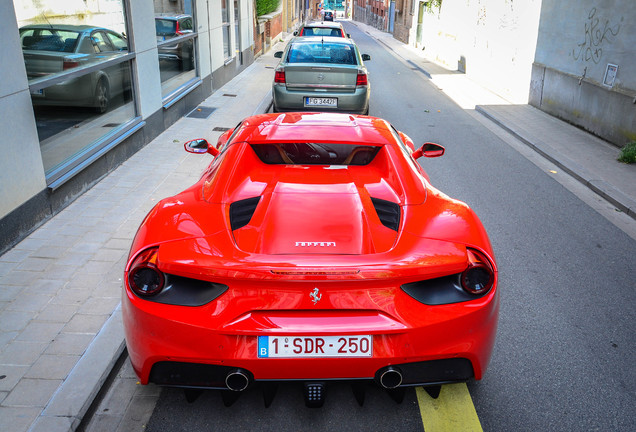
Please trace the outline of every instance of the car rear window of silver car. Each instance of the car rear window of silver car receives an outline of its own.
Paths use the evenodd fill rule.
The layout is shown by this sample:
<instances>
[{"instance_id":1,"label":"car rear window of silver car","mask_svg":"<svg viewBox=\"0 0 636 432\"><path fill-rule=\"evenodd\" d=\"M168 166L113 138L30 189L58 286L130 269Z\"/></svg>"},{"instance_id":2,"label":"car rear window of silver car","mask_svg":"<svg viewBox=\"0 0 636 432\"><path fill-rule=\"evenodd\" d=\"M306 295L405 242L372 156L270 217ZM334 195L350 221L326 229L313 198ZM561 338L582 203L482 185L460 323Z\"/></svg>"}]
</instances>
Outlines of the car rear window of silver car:
<instances>
[{"instance_id":1,"label":"car rear window of silver car","mask_svg":"<svg viewBox=\"0 0 636 432\"><path fill-rule=\"evenodd\" d=\"M357 65L357 57L353 46L346 44L319 42L313 43L293 43L288 52L286 61L291 64L296 63L329 63L340 64Z\"/></svg>"},{"instance_id":2,"label":"car rear window of silver car","mask_svg":"<svg viewBox=\"0 0 636 432\"><path fill-rule=\"evenodd\" d=\"M346 165L357 166L369 164L376 156L381 146L341 144L323 143L304 143L279 143L251 144L251 146L261 161L267 164L310 165Z\"/></svg>"},{"instance_id":3,"label":"car rear window of silver car","mask_svg":"<svg viewBox=\"0 0 636 432\"><path fill-rule=\"evenodd\" d=\"M326 36L343 37L343 33L340 29L336 28L322 27L305 27L302 31L301 36Z\"/></svg>"},{"instance_id":4,"label":"car rear window of silver car","mask_svg":"<svg viewBox=\"0 0 636 432\"><path fill-rule=\"evenodd\" d=\"M77 40L79 36L79 32L53 29L27 29L21 32L22 48L25 50L36 50L56 52L73 52Z\"/></svg>"}]
</instances>

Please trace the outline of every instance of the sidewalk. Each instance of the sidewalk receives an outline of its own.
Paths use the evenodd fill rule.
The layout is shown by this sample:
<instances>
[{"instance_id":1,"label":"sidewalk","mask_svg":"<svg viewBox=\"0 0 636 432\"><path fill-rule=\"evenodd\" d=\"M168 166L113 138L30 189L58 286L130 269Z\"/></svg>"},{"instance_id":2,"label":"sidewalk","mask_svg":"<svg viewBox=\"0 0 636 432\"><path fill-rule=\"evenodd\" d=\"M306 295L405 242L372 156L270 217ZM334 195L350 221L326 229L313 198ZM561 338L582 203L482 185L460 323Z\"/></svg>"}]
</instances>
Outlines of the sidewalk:
<instances>
[{"instance_id":1,"label":"sidewalk","mask_svg":"<svg viewBox=\"0 0 636 432\"><path fill-rule=\"evenodd\" d=\"M204 109L192 113L206 118L184 117L61 212L0 258L0 431L74 431L124 348L120 301L123 270L132 237L146 213L159 199L176 193L195 181L211 159L185 153L183 142L202 137L214 142L222 132L213 128L232 128L244 117L265 111L271 101L270 89L276 63L272 53L285 45L280 43L201 104L199 108L215 108L207 118ZM636 218L636 166L622 165L615 161L618 150L583 132L527 106L511 105L473 84L462 74L444 74L458 79L444 83L445 91L470 97L480 111L604 195L622 210ZM359 23L354 23L421 70L435 82L443 70L391 36Z\"/></svg>"}]
</instances>

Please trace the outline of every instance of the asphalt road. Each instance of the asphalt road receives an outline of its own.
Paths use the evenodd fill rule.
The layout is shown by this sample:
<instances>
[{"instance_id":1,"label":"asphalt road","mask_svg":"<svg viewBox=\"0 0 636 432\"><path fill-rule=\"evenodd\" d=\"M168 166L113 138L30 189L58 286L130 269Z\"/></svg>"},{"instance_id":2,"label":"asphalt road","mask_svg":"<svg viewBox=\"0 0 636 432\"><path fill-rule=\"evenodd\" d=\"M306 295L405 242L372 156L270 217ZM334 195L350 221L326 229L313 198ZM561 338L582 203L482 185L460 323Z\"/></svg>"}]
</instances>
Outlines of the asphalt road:
<instances>
[{"instance_id":1,"label":"asphalt road","mask_svg":"<svg viewBox=\"0 0 636 432\"><path fill-rule=\"evenodd\" d=\"M470 112L459 108L422 73L351 24L344 24L363 52L373 56L367 64L372 85L371 115L386 118L418 144L431 140L447 147L443 158L421 160L434 185L449 195L466 202L477 212L489 233L500 267L501 308L498 337L491 363L483 381L468 383L468 406L454 404L460 410L475 408L484 431L636 431L636 369L633 364L636 342L635 281L636 242L486 126ZM270 408L265 409L258 391L249 391L229 408L224 407L218 392L206 392L192 404L186 401L181 390L162 389L145 431L211 430L225 431L264 430L288 431L377 430L400 431L423 430L427 421L420 414L423 402L412 388L402 404L396 404L382 391L370 388L364 406L359 408L348 386L331 386L323 409L305 409L299 388L285 384Z\"/></svg>"}]
</instances>

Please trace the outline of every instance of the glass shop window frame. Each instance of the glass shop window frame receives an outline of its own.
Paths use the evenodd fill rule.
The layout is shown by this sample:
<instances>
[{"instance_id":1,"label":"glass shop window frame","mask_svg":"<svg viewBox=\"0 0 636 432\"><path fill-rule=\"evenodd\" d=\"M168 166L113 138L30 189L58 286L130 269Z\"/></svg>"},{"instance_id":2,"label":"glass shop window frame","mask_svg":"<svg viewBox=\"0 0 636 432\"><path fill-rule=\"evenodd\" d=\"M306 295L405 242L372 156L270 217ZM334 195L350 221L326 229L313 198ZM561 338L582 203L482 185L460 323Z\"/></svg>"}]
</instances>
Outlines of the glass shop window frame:
<instances>
[{"instance_id":1,"label":"glass shop window frame","mask_svg":"<svg viewBox=\"0 0 636 432\"><path fill-rule=\"evenodd\" d=\"M105 61L93 63L37 78L28 81L29 90L30 94L36 94L47 88L74 78L82 77L97 71L105 69L124 63L128 63L128 70L130 74L130 88L133 113L132 117L111 131L106 133L93 141L85 143L81 150L70 155L62 162L45 171L45 180L49 189L55 190L89 166L144 126L142 119L139 113L137 88L135 86L135 80L136 68L134 62L136 55L132 41L129 36L131 32L131 26L128 18L130 14L128 0L121 0L125 31L125 35L128 45L127 52ZM74 125L64 131L70 131L78 126ZM80 127L89 128L93 125L80 125ZM100 117L107 113L99 113ZM43 141L39 139L41 147Z\"/></svg>"},{"instance_id":2,"label":"glass shop window frame","mask_svg":"<svg viewBox=\"0 0 636 432\"><path fill-rule=\"evenodd\" d=\"M192 20L192 29L191 33L186 34L165 40L157 43L158 52L162 46L186 43L192 40L192 59L194 76L190 79L184 82L171 91L164 92L164 82L161 82L162 92L162 104L164 109L167 109L173 105L201 84L199 54L197 49L198 35L196 4L196 0L185 0L184 5L184 11L166 15L172 16L189 15ZM155 19L160 17L167 14L155 10L154 13ZM186 73L191 71L182 71L181 74ZM161 73L161 58L159 72ZM157 23L153 22L153 28ZM186 9L191 9L190 13ZM189 6L185 4L189 2Z\"/></svg>"},{"instance_id":3,"label":"glass shop window frame","mask_svg":"<svg viewBox=\"0 0 636 432\"><path fill-rule=\"evenodd\" d=\"M232 48L232 30L231 26L232 26L230 10L230 2L234 0L221 0L221 4L222 34L223 38L224 60L226 64L230 62L234 59Z\"/></svg>"}]
</instances>

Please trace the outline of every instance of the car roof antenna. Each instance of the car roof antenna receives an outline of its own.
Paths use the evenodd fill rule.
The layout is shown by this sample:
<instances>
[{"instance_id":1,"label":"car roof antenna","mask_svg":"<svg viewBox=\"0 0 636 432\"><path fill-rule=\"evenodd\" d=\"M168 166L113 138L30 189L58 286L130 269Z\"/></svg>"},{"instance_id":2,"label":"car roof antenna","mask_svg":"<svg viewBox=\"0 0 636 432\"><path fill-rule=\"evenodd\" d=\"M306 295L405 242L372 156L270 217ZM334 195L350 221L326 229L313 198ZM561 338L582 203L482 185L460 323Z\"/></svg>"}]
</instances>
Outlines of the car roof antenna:
<instances>
[{"instance_id":1,"label":"car roof antenna","mask_svg":"<svg viewBox=\"0 0 636 432\"><path fill-rule=\"evenodd\" d=\"M43 12L41 12L41 14L44 19L47 23L52 30L53 28L53 27L51 23L49 21L45 13Z\"/></svg>"}]
</instances>

